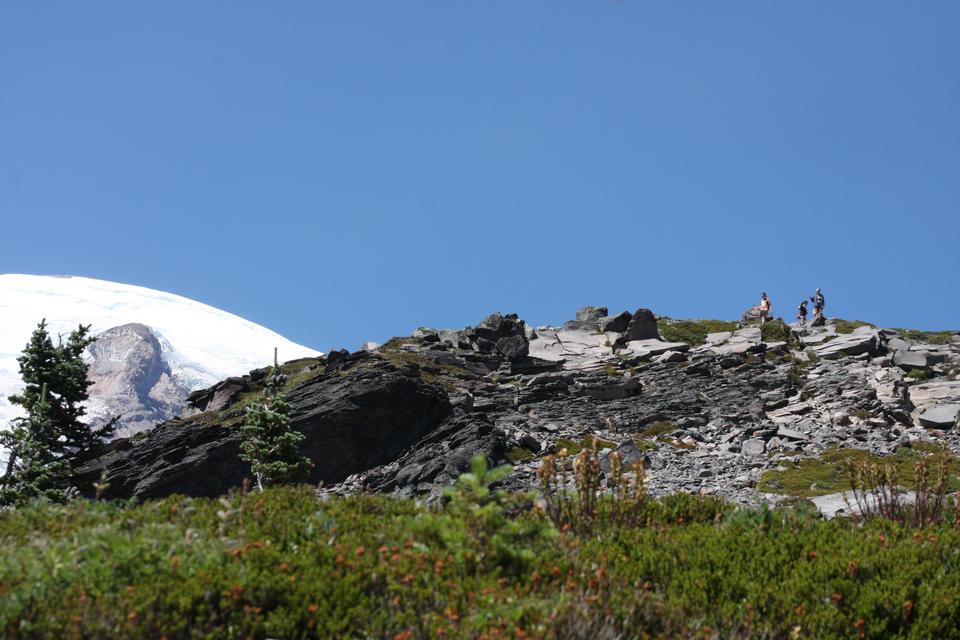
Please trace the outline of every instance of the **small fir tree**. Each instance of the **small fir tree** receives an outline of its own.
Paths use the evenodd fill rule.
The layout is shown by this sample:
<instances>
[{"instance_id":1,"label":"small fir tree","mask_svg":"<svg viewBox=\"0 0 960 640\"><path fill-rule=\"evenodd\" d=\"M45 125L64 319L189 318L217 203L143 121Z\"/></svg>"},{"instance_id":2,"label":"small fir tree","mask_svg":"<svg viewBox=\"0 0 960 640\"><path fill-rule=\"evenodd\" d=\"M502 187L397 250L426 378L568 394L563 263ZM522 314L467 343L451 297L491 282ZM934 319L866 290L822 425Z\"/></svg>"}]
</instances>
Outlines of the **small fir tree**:
<instances>
[{"instance_id":1,"label":"small fir tree","mask_svg":"<svg viewBox=\"0 0 960 640\"><path fill-rule=\"evenodd\" d=\"M274 365L264 381L263 401L247 408L246 418L242 428L241 459L250 464L259 490L268 484L287 484L301 482L306 479L310 465L309 459L300 455L299 446L304 438L303 434L291 428L291 407L284 398L282 391L287 379L279 367L275 350Z\"/></svg>"}]
</instances>

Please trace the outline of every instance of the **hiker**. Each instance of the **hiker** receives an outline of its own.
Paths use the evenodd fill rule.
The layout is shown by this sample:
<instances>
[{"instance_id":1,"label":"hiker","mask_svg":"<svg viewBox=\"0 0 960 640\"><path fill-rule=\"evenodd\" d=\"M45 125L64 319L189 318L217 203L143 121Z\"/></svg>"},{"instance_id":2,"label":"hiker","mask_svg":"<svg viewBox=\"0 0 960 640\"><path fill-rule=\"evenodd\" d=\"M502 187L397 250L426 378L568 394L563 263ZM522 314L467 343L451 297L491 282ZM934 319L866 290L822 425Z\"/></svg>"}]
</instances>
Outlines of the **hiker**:
<instances>
[{"instance_id":1,"label":"hiker","mask_svg":"<svg viewBox=\"0 0 960 640\"><path fill-rule=\"evenodd\" d=\"M800 304L798 308L798 313L796 317L798 321L799 326L803 326L806 324L807 314L807 301L803 300Z\"/></svg>"},{"instance_id":2,"label":"hiker","mask_svg":"<svg viewBox=\"0 0 960 640\"><path fill-rule=\"evenodd\" d=\"M820 288L818 287L814 296L811 297L810 300L814 305L814 319L822 317L823 313L824 306L825 300Z\"/></svg>"},{"instance_id":3,"label":"hiker","mask_svg":"<svg viewBox=\"0 0 960 640\"><path fill-rule=\"evenodd\" d=\"M770 312L772 308L772 304L766 293L762 291L761 296L761 300L759 306L760 316L760 320L761 324L765 323L768 318Z\"/></svg>"}]
</instances>

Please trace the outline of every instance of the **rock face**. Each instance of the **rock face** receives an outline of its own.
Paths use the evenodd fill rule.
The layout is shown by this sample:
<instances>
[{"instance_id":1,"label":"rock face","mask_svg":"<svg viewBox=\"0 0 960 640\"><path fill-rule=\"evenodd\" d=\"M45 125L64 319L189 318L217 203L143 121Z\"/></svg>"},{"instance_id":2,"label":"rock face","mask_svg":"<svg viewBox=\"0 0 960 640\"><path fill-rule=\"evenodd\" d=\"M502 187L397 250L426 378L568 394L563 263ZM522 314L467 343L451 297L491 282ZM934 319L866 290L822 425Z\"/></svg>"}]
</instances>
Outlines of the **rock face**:
<instances>
[{"instance_id":1,"label":"rock face","mask_svg":"<svg viewBox=\"0 0 960 640\"><path fill-rule=\"evenodd\" d=\"M656 496L679 491L716 494L742 504L777 500L777 496L757 493L756 485L765 471L838 447L851 447L885 455L910 442L938 439L960 452L960 435L954 427L960 406L960 381L949 379L960 370L960 340L944 345L918 345L896 333L865 327L845 335L829 320L823 328L796 327L787 342L766 342L757 325L711 334L702 346L660 341L655 316L647 309L611 317L603 307L590 307L562 327L529 327L516 315L493 314L474 327L452 330L420 328L412 335L352 354L345 351L286 363L294 426L306 435L303 450L315 464L310 480L323 483L326 494L372 490L434 497L468 468L471 457L482 453L495 465L513 458L514 470L502 486L526 490L536 485L536 469L543 456L594 437L604 440L600 466L610 469L610 449L647 466L649 491ZM267 370L259 369L190 395L190 414L140 436L115 443L81 470L88 487L106 469L112 497L152 497L177 492L211 496L240 485L249 472L237 458L243 407L254 401ZM926 382L913 380L894 356L901 351L927 353Z\"/></svg>"},{"instance_id":2,"label":"rock face","mask_svg":"<svg viewBox=\"0 0 960 640\"><path fill-rule=\"evenodd\" d=\"M310 482L338 483L350 476L396 459L406 449L440 425L453 409L443 388L425 383L411 367L399 368L380 357L360 352L315 371L287 397L294 409L292 426L306 435L301 451L314 462ZM238 460L242 412L232 415L209 411L187 420L175 420L161 425L142 438L118 440L105 454L83 466L81 476L95 479L106 470L110 484L106 497L154 497L176 492L192 495L215 495L240 485L250 470Z\"/></svg>"},{"instance_id":3,"label":"rock face","mask_svg":"<svg viewBox=\"0 0 960 640\"><path fill-rule=\"evenodd\" d=\"M90 359L89 378L92 382L90 408L91 424L99 426L115 415L119 416L116 432L118 436L132 435L178 415L182 410L189 391L173 374L161 353L161 345L154 333L145 325L132 323L106 330L89 348Z\"/></svg>"}]
</instances>

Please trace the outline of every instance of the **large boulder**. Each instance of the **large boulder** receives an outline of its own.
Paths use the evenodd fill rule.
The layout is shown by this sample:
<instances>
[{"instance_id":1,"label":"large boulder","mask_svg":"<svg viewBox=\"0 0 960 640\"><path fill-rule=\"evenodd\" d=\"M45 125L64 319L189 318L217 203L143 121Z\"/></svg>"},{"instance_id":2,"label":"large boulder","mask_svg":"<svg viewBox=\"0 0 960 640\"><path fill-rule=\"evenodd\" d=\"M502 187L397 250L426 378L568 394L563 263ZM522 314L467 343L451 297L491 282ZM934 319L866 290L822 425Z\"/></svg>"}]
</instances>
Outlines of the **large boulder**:
<instances>
[{"instance_id":1,"label":"large boulder","mask_svg":"<svg viewBox=\"0 0 960 640\"><path fill-rule=\"evenodd\" d=\"M659 339L658 327L656 319L653 313L649 309L643 308L639 308L632 316L623 337L624 342L628 342L638 340Z\"/></svg>"},{"instance_id":2,"label":"large boulder","mask_svg":"<svg viewBox=\"0 0 960 640\"><path fill-rule=\"evenodd\" d=\"M928 428L941 429L950 429L956 425L960 416L960 404L939 404L928 408L920 414L918 419L921 426Z\"/></svg>"},{"instance_id":3,"label":"large boulder","mask_svg":"<svg viewBox=\"0 0 960 640\"><path fill-rule=\"evenodd\" d=\"M760 322L761 318L760 310L758 306L753 306L742 313L740 325L743 326Z\"/></svg>"},{"instance_id":4,"label":"large boulder","mask_svg":"<svg viewBox=\"0 0 960 640\"><path fill-rule=\"evenodd\" d=\"M900 349L895 352L893 359L893 363L905 371L909 371L913 369L925 369L930 365L928 353L920 351L912 351L905 349Z\"/></svg>"},{"instance_id":5,"label":"large boulder","mask_svg":"<svg viewBox=\"0 0 960 640\"><path fill-rule=\"evenodd\" d=\"M586 306L579 309L576 313L575 320L568 321L564 323L564 329L571 330L597 330L599 321L607 315L608 311L606 307L600 307Z\"/></svg>"},{"instance_id":6,"label":"large boulder","mask_svg":"<svg viewBox=\"0 0 960 640\"><path fill-rule=\"evenodd\" d=\"M866 353L874 353L878 347L878 338L876 332L872 330L868 332L845 334L841 334L829 341L813 347L814 351L822 358L838 357L845 354L851 356Z\"/></svg>"}]
</instances>

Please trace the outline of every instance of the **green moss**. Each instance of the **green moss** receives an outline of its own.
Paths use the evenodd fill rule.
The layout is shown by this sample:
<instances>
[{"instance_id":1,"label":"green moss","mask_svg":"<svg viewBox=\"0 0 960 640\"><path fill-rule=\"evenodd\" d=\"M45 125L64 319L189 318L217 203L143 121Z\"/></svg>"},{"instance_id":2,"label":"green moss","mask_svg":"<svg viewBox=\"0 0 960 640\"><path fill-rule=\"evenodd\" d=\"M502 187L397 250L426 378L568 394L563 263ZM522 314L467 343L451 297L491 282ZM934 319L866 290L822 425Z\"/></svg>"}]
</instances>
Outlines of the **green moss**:
<instances>
[{"instance_id":1,"label":"green moss","mask_svg":"<svg viewBox=\"0 0 960 640\"><path fill-rule=\"evenodd\" d=\"M931 453L929 447L902 447L891 456L879 456L868 451L859 449L828 449L818 458L801 459L796 463L785 463L786 470L767 470L756 487L760 492L781 494L804 498L850 490L849 473L851 463L858 462L894 465L904 486L912 487L915 481L915 466L920 457ZM951 487L959 487L957 476L960 471L960 460L950 454L948 472Z\"/></svg>"},{"instance_id":2,"label":"green moss","mask_svg":"<svg viewBox=\"0 0 960 640\"><path fill-rule=\"evenodd\" d=\"M683 342L695 346L705 344L708 333L715 333L727 331L734 331L737 327L737 322L716 320L664 320L659 323L658 329L664 340L671 342Z\"/></svg>"},{"instance_id":3,"label":"green moss","mask_svg":"<svg viewBox=\"0 0 960 640\"><path fill-rule=\"evenodd\" d=\"M837 318L831 321L835 329L838 334L849 334L853 333L855 329L864 326L874 327L876 325L858 320L848 320Z\"/></svg>"},{"instance_id":4,"label":"green moss","mask_svg":"<svg viewBox=\"0 0 960 640\"><path fill-rule=\"evenodd\" d=\"M640 433L640 435L645 438L653 438L671 433L677 429L676 425L668 421L657 421L644 428Z\"/></svg>"},{"instance_id":5,"label":"green moss","mask_svg":"<svg viewBox=\"0 0 960 640\"><path fill-rule=\"evenodd\" d=\"M506 456L509 461L513 463L519 463L528 462L534 460L535 458L534 454L527 449L520 447L513 447L507 452Z\"/></svg>"},{"instance_id":6,"label":"green moss","mask_svg":"<svg viewBox=\"0 0 960 640\"><path fill-rule=\"evenodd\" d=\"M907 375L917 381L924 381L930 378L931 376L930 372L926 369L922 369L914 368Z\"/></svg>"}]
</instances>

